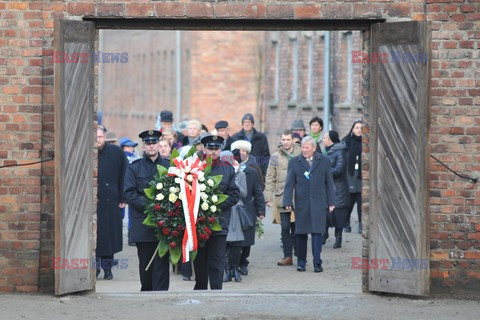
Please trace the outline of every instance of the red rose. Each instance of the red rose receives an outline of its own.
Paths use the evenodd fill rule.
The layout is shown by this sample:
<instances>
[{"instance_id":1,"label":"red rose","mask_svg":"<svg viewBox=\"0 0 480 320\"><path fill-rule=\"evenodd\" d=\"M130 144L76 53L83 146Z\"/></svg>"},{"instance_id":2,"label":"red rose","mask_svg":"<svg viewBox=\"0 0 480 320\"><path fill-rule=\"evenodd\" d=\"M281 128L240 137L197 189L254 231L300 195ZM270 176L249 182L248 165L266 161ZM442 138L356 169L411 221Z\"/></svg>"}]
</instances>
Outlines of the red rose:
<instances>
[{"instance_id":1,"label":"red rose","mask_svg":"<svg viewBox=\"0 0 480 320\"><path fill-rule=\"evenodd\" d=\"M169 211L168 213L168 217L171 217L175 214L174 211Z\"/></svg>"},{"instance_id":2,"label":"red rose","mask_svg":"<svg viewBox=\"0 0 480 320\"><path fill-rule=\"evenodd\" d=\"M157 224L158 227L163 227L164 223L163 221L158 221Z\"/></svg>"},{"instance_id":3,"label":"red rose","mask_svg":"<svg viewBox=\"0 0 480 320\"><path fill-rule=\"evenodd\" d=\"M179 235L178 231L174 230L173 232L172 230L172 235L173 237L177 237Z\"/></svg>"},{"instance_id":4,"label":"red rose","mask_svg":"<svg viewBox=\"0 0 480 320\"><path fill-rule=\"evenodd\" d=\"M179 200L177 200L174 204L176 208L179 208L181 204L181 201Z\"/></svg>"},{"instance_id":5,"label":"red rose","mask_svg":"<svg viewBox=\"0 0 480 320\"><path fill-rule=\"evenodd\" d=\"M168 235L170 232L168 228L163 228L162 231L164 235Z\"/></svg>"},{"instance_id":6,"label":"red rose","mask_svg":"<svg viewBox=\"0 0 480 320\"><path fill-rule=\"evenodd\" d=\"M161 205L159 204L155 204L154 209L156 211L160 211L161 209Z\"/></svg>"},{"instance_id":7,"label":"red rose","mask_svg":"<svg viewBox=\"0 0 480 320\"><path fill-rule=\"evenodd\" d=\"M209 229L206 231L209 236L211 235L212 231Z\"/></svg>"},{"instance_id":8,"label":"red rose","mask_svg":"<svg viewBox=\"0 0 480 320\"><path fill-rule=\"evenodd\" d=\"M178 225L177 228L178 231L182 231L184 229L183 225Z\"/></svg>"},{"instance_id":9,"label":"red rose","mask_svg":"<svg viewBox=\"0 0 480 320\"><path fill-rule=\"evenodd\" d=\"M204 226L203 229L204 232L209 233L207 232L211 230L206 226Z\"/></svg>"},{"instance_id":10,"label":"red rose","mask_svg":"<svg viewBox=\"0 0 480 320\"><path fill-rule=\"evenodd\" d=\"M214 223L216 219L213 217L209 217L209 221L210 223Z\"/></svg>"},{"instance_id":11,"label":"red rose","mask_svg":"<svg viewBox=\"0 0 480 320\"><path fill-rule=\"evenodd\" d=\"M203 234L200 234L200 238L203 240L206 240L207 239L205 234L201 233Z\"/></svg>"},{"instance_id":12,"label":"red rose","mask_svg":"<svg viewBox=\"0 0 480 320\"><path fill-rule=\"evenodd\" d=\"M205 220L205 218L204 217L200 217L196 220L199 222L204 222Z\"/></svg>"},{"instance_id":13,"label":"red rose","mask_svg":"<svg viewBox=\"0 0 480 320\"><path fill-rule=\"evenodd\" d=\"M176 243L175 242L171 242L170 245L171 248L175 248L176 247Z\"/></svg>"}]
</instances>

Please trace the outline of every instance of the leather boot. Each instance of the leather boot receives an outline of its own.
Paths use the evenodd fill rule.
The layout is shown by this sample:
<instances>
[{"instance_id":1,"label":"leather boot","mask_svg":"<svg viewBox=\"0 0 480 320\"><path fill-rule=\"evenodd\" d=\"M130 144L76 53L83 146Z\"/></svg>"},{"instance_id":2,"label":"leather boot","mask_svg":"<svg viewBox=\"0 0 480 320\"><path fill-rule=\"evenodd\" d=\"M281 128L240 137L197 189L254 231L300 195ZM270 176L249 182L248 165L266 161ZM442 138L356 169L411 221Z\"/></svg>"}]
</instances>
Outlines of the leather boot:
<instances>
[{"instance_id":1,"label":"leather boot","mask_svg":"<svg viewBox=\"0 0 480 320\"><path fill-rule=\"evenodd\" d=\"M284 257L284 258L276 264L279 266L288 266L293 265L293 262L292 257Z\"/></svg>"},{"instance_id":2,"label":"leather boot","mask_svg":"<svg viewBox=\"0 0 480 320\"><path fill-rule=\"evenodd\" d=\"M230 265L231 257L230 258L231 253L231 249L228 249L226 253L224 258L225 264L225 266L223 278L223 282L228 282L232 281L232 275L230 271L231 267Z\"/></svg>"},{"instance_id":3,"label":"leather boot","mask_svg":"<svg viewBox=\"0 0 480 320\"><path fill-rule=\"evenodd\" d=\"M235 282L241 282L242 280L241 276L239 272L238 267L233 267L235 268L231 269L231 273L233 276Z\"/></svg>"},{"instance_id":4,"label":"leather boot","mask_svg":"<svg viewBox=\"0 0 480 320\"><path fill-rule=\"evenodd\" d=\"M341 248L342 242L342 231L341 229L339 230L335 230L335 236L336 240L333 247L334 249Z\"/></svg>"},{"instance_id":5,"label":"leather boot","mask_svg":"<svg viewBox=\"0 0 480 320\"><path fill-rule=\"evenodd\" d=\"M351 226L349 222L346 227L345 226L344 230L346 233L351 233Z\"/></svg>"}]
</instances>

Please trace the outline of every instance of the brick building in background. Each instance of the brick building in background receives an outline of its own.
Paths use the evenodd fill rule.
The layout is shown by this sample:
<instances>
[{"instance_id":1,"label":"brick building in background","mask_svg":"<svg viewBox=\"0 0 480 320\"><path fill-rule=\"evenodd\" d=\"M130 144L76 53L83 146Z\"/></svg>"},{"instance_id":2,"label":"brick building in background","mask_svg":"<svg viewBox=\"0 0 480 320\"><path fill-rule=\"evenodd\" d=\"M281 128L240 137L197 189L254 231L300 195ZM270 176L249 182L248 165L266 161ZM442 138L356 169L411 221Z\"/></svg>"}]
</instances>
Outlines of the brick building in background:
<instances>
[{"instance_id":1,"label":"brick building in background","mask_svg":"<svg viewBox=\"0 0 480 320\"><path fill-rule=\"evenodd\" d=\"M0 207L0 292L24 292L51 291L53 287L53 272L51 264L55 246L55 190L53 161L48 161L54 153L54 96L52 52L53 46L54 19L81 20L86 17L111 17L148 18L152 23L159 17L164 21L196 19L205 23L229 19L252 20L274 25L285 20L310 21L320 24L328 20L344 19L354 24L359 19L398 21L427 20L432 22L431 122L429 145L432 154L457 171L478 177L480 173L480 114L479 49L480 41L479 20L480 4L467 1L450 1L438 0L397 2L391 1L352 2L348 1L315 2L283 1L220 2L202 1L189 2L177 1L166 2L152 1L44 1L0 1ZM431 292L480 293L480 184L458 178L432 160L430 167L429 233L430 247L430 274ZM363 175L367 183L369 178L370 134L368 124L364 131L365 159ZM363 64L362 102L368 104L368 66ZM364 244L369 242L368 228L364 228ZM368 291L368 280L363 272L364 291ZM15 166L39 160L46 162L22 166ZM370 31L363 29L364 39L369 39ZM369 124L369 110L364 108L364 114ZM364 41L362 50L368 51L368 42ZM369 209L367 203L364 213L368 220ZM362 254L368 256L368 245ZM125 21L135 22L135 19L119 19Z\"/></svg>"}]
</instances>

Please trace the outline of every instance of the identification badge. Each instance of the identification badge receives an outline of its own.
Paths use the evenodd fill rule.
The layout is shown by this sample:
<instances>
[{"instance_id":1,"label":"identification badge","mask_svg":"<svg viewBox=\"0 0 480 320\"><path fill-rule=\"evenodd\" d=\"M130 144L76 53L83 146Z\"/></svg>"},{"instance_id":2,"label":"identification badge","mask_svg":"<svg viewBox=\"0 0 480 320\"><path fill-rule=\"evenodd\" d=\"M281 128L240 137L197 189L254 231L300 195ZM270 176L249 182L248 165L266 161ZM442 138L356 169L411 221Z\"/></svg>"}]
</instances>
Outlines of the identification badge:
<instances>
[{"instance_id":1,"label":"identification badge","mask_svg":"<svg viewBox=\"0 0 480 320\"><path fill-rule=\"evenodd\" d=\"M359 169L359 166L357 162L354 167L356 171L357 170Z\"/></svg>"},{"instance_id":2,"label":"identification badge","mask_svg":"<svg viewBox=\"0 0 480 320\"><path fill-rule=\"evenodd\" d=\"M310 178L310 174L307 170L306 172L305 170L304 175L308 181Z\"/></svg>"}]
</instances>

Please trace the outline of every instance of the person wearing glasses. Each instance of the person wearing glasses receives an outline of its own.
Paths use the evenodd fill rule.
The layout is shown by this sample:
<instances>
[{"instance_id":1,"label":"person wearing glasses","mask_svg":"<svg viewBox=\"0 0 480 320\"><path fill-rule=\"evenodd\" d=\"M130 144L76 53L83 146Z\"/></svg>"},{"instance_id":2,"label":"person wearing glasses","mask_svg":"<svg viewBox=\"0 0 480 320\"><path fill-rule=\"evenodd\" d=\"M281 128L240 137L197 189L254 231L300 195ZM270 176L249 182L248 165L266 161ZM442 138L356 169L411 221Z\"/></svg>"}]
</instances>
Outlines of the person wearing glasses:
<instances>
[{"instance_id":1,"label":"person wearing glasses","mask_svg":"<svg viewBox=\"0 0 480 320\"><path fill-rule=\"evenodd\" d=\"M125 175L124 190L124 194L127 202L132 209L132 216L130 233L132 242L136 244L139 263L139 267L141 286L141 291L167 291L169 287L169 253L161 258L156 254L152 264L148 270L145 270L157 247L158 241L155 235L154 229L143 224L145 217L144 211L148 201L144 191L148 186L149 183L157 173L157 164L169 168L169 160L162 158L159 152L159 140L162 134L159 130L148 130L138 134L143 142L143 157L132 162L128 167Z\"/></svg>"},{"instance_id":2,"label":"person wearing glasses","mask_svg":"<svg viewBox=\"0 0 480 320\"><path fill-rule=\"evenodd\" d=\"M235 169L228 163L220 160L221 149L224 139L217 135L209 134L200 139L203 146L203 157L212 159L211 176L222 175L222 179L219 186L219 191L229 197L218 206L222 213L219 220L222 230L220 231L213 231L211 235L204 246L199 248L197 255L193 263L195 272L195 282L194 290L207 290L209 281L211 290L221 290L223 283L223 275L225 267L226 241L231 213L231 207L238 203L240 191L235 181Z\"/></svg>"}]
</instances>

